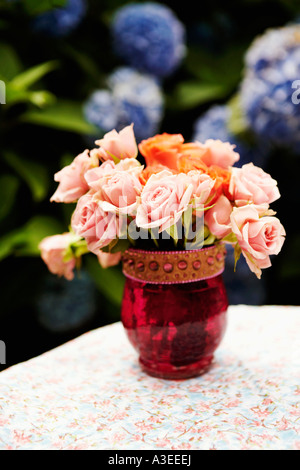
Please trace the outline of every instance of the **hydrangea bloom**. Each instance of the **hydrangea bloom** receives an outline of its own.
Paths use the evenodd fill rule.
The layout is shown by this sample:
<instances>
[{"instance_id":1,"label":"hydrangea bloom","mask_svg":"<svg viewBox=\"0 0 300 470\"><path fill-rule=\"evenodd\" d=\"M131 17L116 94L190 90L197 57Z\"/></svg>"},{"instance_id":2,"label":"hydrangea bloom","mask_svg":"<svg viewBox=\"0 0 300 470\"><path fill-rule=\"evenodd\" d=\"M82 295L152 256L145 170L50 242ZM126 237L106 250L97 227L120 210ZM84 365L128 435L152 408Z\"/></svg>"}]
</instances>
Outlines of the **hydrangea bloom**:
<instances>
[{"instance_id":1,"label":"hydrangea bloom","mask_svg":"<svg viewBox=\"0 0 300 470\"><path fill-rule=\"evenodd\" d=\"M228 128L228 122L231 116L231 111L229 106L225 105L213 105L207 112L197 119L194 125L194 131L193 140L204 142L208 139L219 139L224 142L229 142L237 147L235 149L240 155L240 160L234 164L239 167L247 163L252 162L256 165L263 166L268 156L268 146L263 143L256 143L252 145L242 141L232 134Z\"/></svg>"},{"instance_id":2,"label":"hydrangea bloom","mask_svg":"<svg viewBox=\"0 0 300 470\"><path fill-rule=\"evenodd\" d=\"M120 129L134 122L134 130L137 140L142 140L157 132L163 116L164 106L163 94L161 88L157 82L153 77L138 72L134 69L123 67L116 70L110 77L108 82L111 88L113 97L117 108L118 118L118 128Z\"/></svg>"},{"instance_id":3,"label":"hydrangea bloom","mask_svg":"<svg viewBox=\"0 0 300 470\"><path fill-rule=\"evenodd\" d=\"M293 25L276 29L269 29L261 36L255 39L246 54L245 59L246 67L262 77L268 78L268 68L273 69L274 65L288 58L291 52L298 49L300 40L298 36L299 32L299 26Z\"/></svg>"},{"instance_id":4,"label":"hydrangea bloom","mask_svg":"<svg viewBox=\"0 0 300 470\"><path fill-rule=\"evenodd\" d=\"M104 131L109 131L112 129L117 127L118 120L117 115L117 111L113 97L111 92L107 90L97 90L91 94L85 103L83 109L84 115L87 121L93 124L99 128Z\"/></svg>"},{"instance_id":5,"label":"hydrangea bloom","mask_svg":"<svg viewBox=\"0 0 300 470\"><path fill-rule=\"evenodd\" d=\"M96 125L103 131L107 131L113 128L118 131L132 123L134 124L134 131L137 141L145 139L157 132L163 116L164 110L164 103L163 94L160 86L156 79L149 75L143 74L134 69L127 67L120 67L111 74L108 79L108 90L100 90L92 94L84 106L84 113L87 120Z\"/></svg>"},{"instance_id":6,"label":"hydrangea bloom","mask_svg":"<svg viewBox=\"0 0 300 470\"><path fill-rule=\"evenodd\" d=\"M300 25L293 25L281 29L268 31L261 37L256 39L246 55L246 66L245 77L242 83L240 93L242 106L250 126L256 134L263 137L274 145L284 146L300 152L300 106L293 102L293 94L295 93L294 82L300 78Z\"/></svg>"},{"instance_id":7,"label":"hydrangea bloom","mask_svg":"<svg viewBox=\"0 0 300 470\"><path fill-rule=\"evenodd\" d=\"M34 27L35 31L40 32L59 37L67 35L73 31L80 23L85 15L87 9L86 0L68 0L64 8L57 8L39 15L35 18Z\"/></svg>"},{"instance_id":8,"label":"hydrangea bloom","mask_svg":"<svg viewBox=\"0 0 300 470\"><path fill-rule=\"evenodd\" d=\"M152 74L159 77L164 77L170 75L180 64L185 54L185 28L171 9L163 5L156 3L149 2L141 4L136 3L125 6L118 10L112 23L112 32L113 42L116 53L124 59L127 64L144 72Z\"/></svg>"},{"instance_id":9,"label":"hydrangea bloom","mask_svg":"<svg viewBox=\"0 0 300 470\"><path fill-rule=\"evenodd\" d=\"M216 105L211 107L208 111L195 122L193 140L198 140L202 142L210 138L214 139L218 138L224 142L228 141L236 146L236 150L240 155L240 159L234 166L239 167L251 161L257 165L262 167L268 153L266 145L259 145L252 147L241 141L228 130L228 120L230 119L231 111L227 105ZM241 257L237 265L237 273L234 272L234 258L233 249L230 245L226 245L227 252L226 265L223 275L230 304L239 304L245 302L250 305L262 305L266 299L266 291L263 279L259 280L252 276L245 259Z\"/></svg>"},{"instance_id":10,"label":"hydrangea bloom","mask_svg":"<svg viewBox=\"0 0 300 470\"><path fill-rule=\"evenodd\" d=\"M44 328L56 333L62 333L80 327L92 319L96 313L97 301L95 286L88 274L82 270L79 275L75 274L74 280L70 281L65 279L52 276L47 278L43 289L37 299L37 314L38 320Z\"/></svg>"}]
</instances>

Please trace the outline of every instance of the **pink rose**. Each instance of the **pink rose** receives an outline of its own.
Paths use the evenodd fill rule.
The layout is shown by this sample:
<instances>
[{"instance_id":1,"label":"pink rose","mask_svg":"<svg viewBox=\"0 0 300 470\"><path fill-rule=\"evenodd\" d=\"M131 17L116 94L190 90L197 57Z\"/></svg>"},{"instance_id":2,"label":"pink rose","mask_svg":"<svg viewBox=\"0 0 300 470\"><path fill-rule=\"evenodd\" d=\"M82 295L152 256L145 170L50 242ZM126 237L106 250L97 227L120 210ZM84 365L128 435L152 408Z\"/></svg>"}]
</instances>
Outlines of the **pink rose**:
<instances>
[{"instance_id":1,"label":"pink rose","mask_svg":"<svg viewBox=\"0 0 300 470\"><path fill-rule=\"evenodd\" d=\"M114 266L118 264L121 260L122 254L121 252L113 253L108 253L102 252L100 251L97 256L98 258L98 260L102 268L106 268Z\"/></svg>"},{"instance_id":2,"label":"pink rose","mask_svg":"<svg viewBox=\"0 0 300 470\"><path fill-rule=\"evenodd\" d=\"M260 168L253 165L253 163L249 163L242 166L242 168L233 168L229 188L229 192L235 201L236 205L243 205L252 202L258 205L266 203L269 204L278 199L280 195L277 185L277 181L273 179L269 174L265 172Z\"/></svg>"},{"instance_id":3,"label":"pink rose","mask_svg":"<svg viewBox=\"0 0 300 470\"><path fill-rule=\"evenodd\" d=\"M74 269L76 265L76 259L77 258L73 257L67 261L64 260L67 251L71 243L78 239L77 237L70 233L66 233L58 235L50 236L43 239L39 245L39 249L41 250L41 256L43 260L46 264L50 272L59 276L64 276L68 280L72 280L74 277Z\"/></svg>"},{"instance_id":4,"label":"pink rose","mask_svg":"<svg viewBox=\"0 0 300 470\"><path fill-rule=\"evenodd\" d=\"M232 166L240 159L240 155L234 151L235 145L232 145L228 142L223 142L220 140L207 139L204 144L197 142L200 148L207 151L201 156L201 160L208 166L216 165L222 168L227 169Z\"/></svg>"},{"instance_id":5,"label":"pink rose","mask_svg":"<svg viewBox=\"0 0 300 470\"><path fill-rule=\"evenodd\" d=\"M136 159L130 158L126 158L115 164L112 160L108 160L102 163L99 167L88 170L85 174L85 179L89 187L96 190L100 190L103 182L103 177L111 175L116 171L122 171L134 174L134 175L139 176L143 169L143 167Z\"/></svg>"},{"instance_id":6,"label":"pink rose","mask_svg":"<svg viewBox=\"0 0 300 470\"><path fill-rule=\"evenodd\" d=\"M239 245L250 269L260 278L261 276L261 269L271 266L269 255L277 255L280 251L284 242L285 231L279 220L276 217L270 216L259 217L259 213L253 203L233 209L231 216L232 231L236 236Z\"/></svg>"},{"instance_id":7,"label":"pink rose","mask_svg":"<svg viewBox=\"0 0 300 470\"><path fill-rule=\"evenodd\" d=\"M204 216L205 222L209 229L211 233L220 239L228 235L231 231L231 227L230 216L232 212L232 206L229 200L222 194L218 199L214 206L206 212Z\"/></svg>"},{"instance_id":8,"label":"pink rose","mask_svg":"<svg viewBox=\"0 0 300 470\"><path fill-rule=\"evenodd\" d=\"M99 167L88 170L85 174L85 180L90 190L90 188L96 191L101 189L101 185L104 177L110 175L114 173L116 167L115 163L111 160L107 160L99 166Z\"/></svg>"},{"instance_id":9,"label":"pink rose","mask_svg":"<svg viewBox=\"0 0 300 470\"><path fill-rule=\"evenodd\" d=\"M103 210L94 192L89 192L80 198L72 217L71 222L72 228L77 235L85 239L89 250L95 254L98 254L101 249L117 238L120 228L120 222L117 216L113 213L108 213Z\"/></svg>"},{"instance_id":10,"label":"pink rose","mask_svg":"<svg viewBox=\"0 0 300 470\"><path fill-rule=\"evenodd\" d=\"M163 171L156 174L152 174L145 186L141 194L140 203L137 210L136 221L137 226L143 228L150 228L159 227L160 232L170 227L176 223L187 208L190 202L193 191L193 186L190 182L190 180L186 175L182 173L174 175L168 171Z\"/></svg>"},{"instance_id":11,"label":"pink rose","mask_svg":"<svg viewBox=\"0 0 300 470\"><path fill-rule=\"evenodd\" d=\"M140 194L142 190L142 186L139 180L135 175L128 172L117 171L114 173L104 178L98 196L101 200L100 204L105 211L113 212L123 214L133 215L136 209L137 203L137 198Z\"/></svg>"},{"instance_id":12,"label":"pink rose","mask_svg":"<svg viewBox=\"0 0 300 470\"><path fill-rule=\"evenodd\" d=\"M89 150L84 150L86 151L76 157L71 164L65 167L54 175L55 182L59 182L59 186L53 195L50 200L52 202L71 203L76 201L89 190L89 188L84 176L86 172L97 165L100 162L89 156Z\"/></svg>"},{"instance_id":13,"label":"pink rose","mask_svg":"<svg viewBox=\"0 0 300 470\"><path fill-rule=\"evenodd\" d=\"M145 166L141 165L139 161L134 158L126 158L117 163L115 167L117 171L124 171L132 173L136 175L137 177L141 173L144 167Z\"/></svg>"},{"instance_id":14,"label":"pink rose","mask_svg":"<svg viewBox=\"0 0 300 470\"><path fill-rule=\"evenodd\" d=\"M196 205L203 205L208 202L212 192L215 182L210 176L197 170L193 170L187 173L193 186L193 196L196 200Z\"/></svg>"},{"instance_id":15,"label":"pink rose","mask_svg":"<svg viewBox=\"0 0 300 470\"><path fill-rule=\"evenodd\" d=\"M114 159L114 157L119 160L127 158L136 158L138 150L133 130L133 124L124 128L118 133L115 129L105 134L103 138L94 142L101 148L96 150L100 159L102 160Z\"/></svg>"},{"instance_id":16,"label":"pink rose","mask_svg":"<svg viewBox=\"0 0 300 470\"><path fill-rule=\"evenodd\" d=\"M100 204L105 211L122 213L123 214L133 214L136 208L137 198L143 188L138 177L144 167L134 159L125 159L115 165L113 161L105 161L100 167L90 170L86 173L85 178L90 188L99 193L97 196Z\"/></svg>"}]
</instances>

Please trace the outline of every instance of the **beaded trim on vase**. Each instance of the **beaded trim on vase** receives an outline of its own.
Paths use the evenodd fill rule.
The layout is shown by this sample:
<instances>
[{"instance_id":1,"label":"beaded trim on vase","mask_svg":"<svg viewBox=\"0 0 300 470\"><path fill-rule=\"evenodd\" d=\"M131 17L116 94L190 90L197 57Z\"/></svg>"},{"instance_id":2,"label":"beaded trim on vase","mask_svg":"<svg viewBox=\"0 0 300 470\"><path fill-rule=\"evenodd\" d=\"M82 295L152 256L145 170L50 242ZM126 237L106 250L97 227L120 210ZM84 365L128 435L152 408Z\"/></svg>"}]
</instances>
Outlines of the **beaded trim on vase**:
<instances>
[{"instance_id":1,"label":"beaded trim on vase","mask_svg":"<svg viewBox=\"0 0 300 470\"><path fill-rule=\"evenodd\" d=\"M216 245L198 250L180 251L148 251L132 249L128 249L123 256L123 272L126 277L143 282L159 284L168 284L194 282L211 278L220 274L224 271L226 250L223 244Z\"/></svg>"}]
</instances>

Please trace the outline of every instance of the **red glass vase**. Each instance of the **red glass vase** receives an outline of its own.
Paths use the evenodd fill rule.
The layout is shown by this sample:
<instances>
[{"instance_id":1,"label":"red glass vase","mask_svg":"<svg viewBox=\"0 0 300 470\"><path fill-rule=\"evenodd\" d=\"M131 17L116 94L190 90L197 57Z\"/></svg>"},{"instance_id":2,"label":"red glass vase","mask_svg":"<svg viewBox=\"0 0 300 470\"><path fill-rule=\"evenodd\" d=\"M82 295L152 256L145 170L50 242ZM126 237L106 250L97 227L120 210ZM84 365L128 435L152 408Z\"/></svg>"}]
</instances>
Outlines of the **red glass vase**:
<instances>
[{"instance_id":1,"label":"red glass vase","mask_svg":"<svg viewBox=\"0 0 300 470\"><path fill-rule=\"evenodd\" d=\"M201 250L170 252L148 252L131 249L126 252L123 261L123 269L126 279L121 315L122 322L130 342L138 352L142 369L149 375L166 379L184 379L200 375L207 371L212 362L214 353L221 341L225 332L228 301L222 277L224 266L225 250L222 244Z\"/></svg>"}]
</instances>

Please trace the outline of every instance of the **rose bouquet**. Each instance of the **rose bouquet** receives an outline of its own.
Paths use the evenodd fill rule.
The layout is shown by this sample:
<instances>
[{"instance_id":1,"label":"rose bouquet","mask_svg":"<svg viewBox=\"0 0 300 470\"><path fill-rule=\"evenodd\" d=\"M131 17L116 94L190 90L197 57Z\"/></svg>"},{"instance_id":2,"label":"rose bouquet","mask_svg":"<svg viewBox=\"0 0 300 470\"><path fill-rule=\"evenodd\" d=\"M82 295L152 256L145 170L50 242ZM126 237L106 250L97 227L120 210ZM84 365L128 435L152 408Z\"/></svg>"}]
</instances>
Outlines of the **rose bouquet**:
<instances>
[{"instance_id":1,"label":"rose bouquet","mask_svg":"<svg viewBox=\"0 0 300 470\"><path fill-rule=\"evenodd\" d=\"M191 250L218 244L230 244L234 247L235 261L244 256L251 271L260 279L262 269L271 266L270 257L279 253L284 242L285 230L269 205L280 197L276 181L260 168L250 163L238 168L233 166L239 159L239 155L230 143L217 140L185 143L181 134L164 133L144 140L137 146L132 125L118 132L113 130L96 142L97 148L86 150L75 158L72 163L56 173L55 179L59 184L50 201L76 204L71 220L70 231L63 234L45 238L40 244L41 256L52 273L72 279L83 255L90 252L97 256L101 265L107 267L118 264L124 251L130 247L152 250Z\"/></svg>"}]
</instances>

